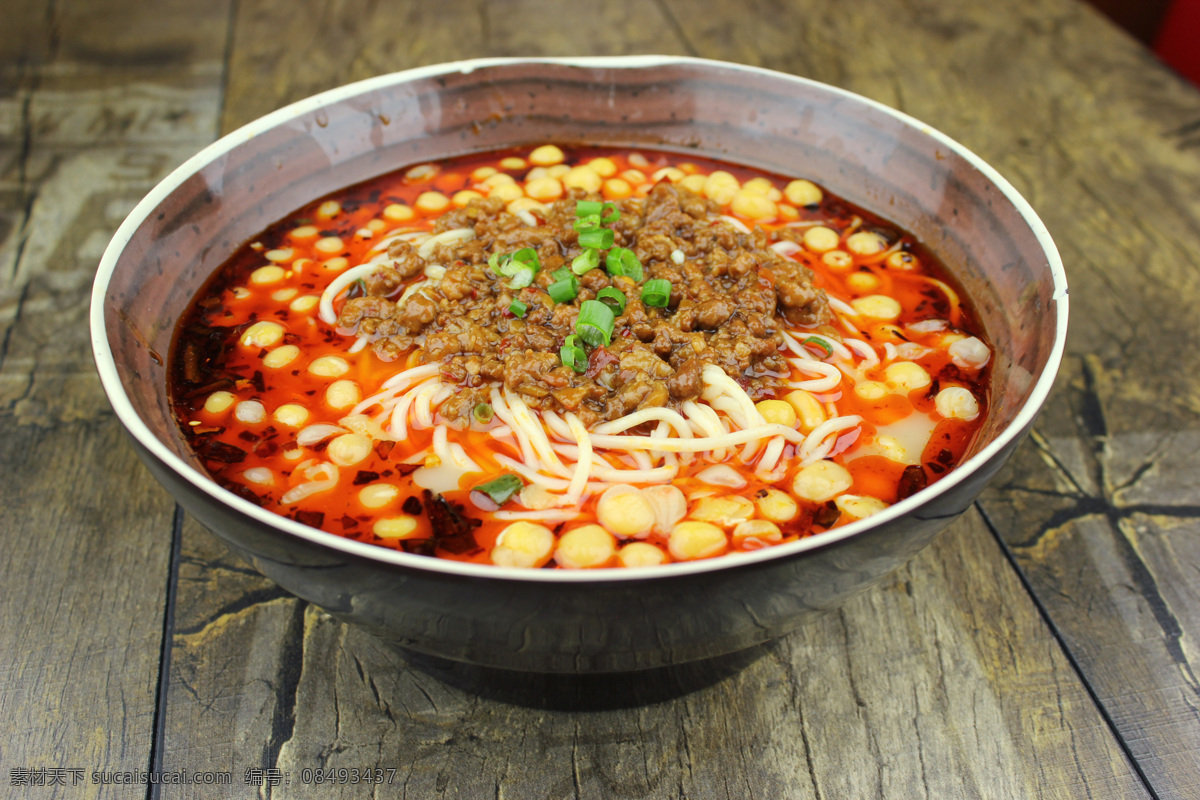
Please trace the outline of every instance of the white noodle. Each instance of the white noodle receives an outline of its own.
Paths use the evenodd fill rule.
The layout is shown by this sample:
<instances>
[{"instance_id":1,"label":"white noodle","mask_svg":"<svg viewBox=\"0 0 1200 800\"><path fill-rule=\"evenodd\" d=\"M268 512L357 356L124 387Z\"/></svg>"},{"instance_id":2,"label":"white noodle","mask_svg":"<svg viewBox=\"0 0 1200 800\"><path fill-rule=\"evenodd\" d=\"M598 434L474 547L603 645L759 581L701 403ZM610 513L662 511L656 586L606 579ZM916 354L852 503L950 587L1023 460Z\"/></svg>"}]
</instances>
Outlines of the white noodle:
<instances>
[{"instance_id":1,"label":"white noodle","mask_svg":"<svg viewBox=\"0 0 1200 800\"><path fill-rule=\"evenodd\" d=\"M832 357L849 360L853 360L853 354L839 341L819 333L802 333L805 339L814 338L823 342L829 347ZM781 332L787 346L795 353L806 358L811 358L811 352L801 344L799 340L785 330Z\"/></svg>"},{"instance_id":2,"label":"white noodle","mask_svg":"<svg viewBox=\"0 0 1200 800\"><path fill-rule=\"evenodd\" d=\"M296 437L297 444L307 447L317 443L336 434L346 432L339 426L326 423L318 423L308 426L300 431Z\"/></svg>"},{"instance_id":3,"label":"white noodle","mask_svg":"<svg viewBox=\"0 0 1200 800\"><path fill-rule=\"evenodd\" d=\"M869 369L879 364L879 359L877 354L873 347L864 341L856 339L846 339L845 344L863 358L862 369Z\"/></svg>"},{"instance_id":4,"label":"white noodle","mask_svg":"<svg viewBox=\"0 0 1200 800\"><path fill-rule=\"evenodd\" d=\"M416 398L413 405L414 428L428 428L433 427L434 423L432 415L432 401L435 395L439 394L444 387L438 379L427 381L416 394Z\"/></svg>"},{"instance_id":5,"label":"white noodle","mask_svg":"<svg viewBox=\"0 0 1200 800\"><path fill-rule=\"evenodd\" d=\"M811 392L826 392L836 388L842 379L842 373L838 368L832 365L806 359L786 358L787 361L801 371L822 375L820 378L789 382L792 388L802 389Z\"/></svg>"},{"instance_id":6,"label":"white noodle","mask_svg":"<svg viewBox=\"0 0 1200 800\"><path fill-rule=\"evenodd\" d=\"M592 461L592 448L589 433L574 413L566 413L565 419L576 439L580 454L565 499L569 505L577 505L586 486Z\"/></svg>"},{"instance_id":7,"label":"white noodle","mask_svg":"<svg viewBox=\"0 0 1200 800\"><path fill-rule=\"evenodd\" d=\"M494 457L498 463L516 472L530 482L538 484L551 491L564 492L569 488L570 482L565 479L548 476L543 474L525 463L502 454L498 454Z\"/></svg>"},{"instance_id":8,"label":"white noodle","mask_svg":"<svg viewBox=\"0 0 1200 800\"><path fill-rule=\"evenodd\" d=\"M741 221L734 217L726 215L722 215L718 218L729 224L740 232L748 235L751 234L751 230Z\"/></svg>"},{"instance_id":9,"label":"white noodle","mask_svg":"<svg viewBox=\"0 0 1200 800\"><path fill-rule=\"evenodd\" d=\"M498 389L492 388L490 395L490 399L495 415L508 425L516 439L521 452L522 462L535 465L539 463L534 454L527 435L523 429L516 421L514 416L502 397Z\"/></svg>"},{"instance_id":10,"label":"white noodle","mask_svg":"<svg viewBox=\"0 0 1200 800\"><path fill-rule=\"evenodd\" d=\"M404 306L409 299L416 293L421 293L428 298L428 295L424 295L423 291L431 282L428 280L422 280L411 284L405 288L402 294L396 301L396 307Z\"/></svg>"},{"instance_id":11,"label":"white noodle","mask_svg":"<svg viewBox=\"0 0 1200 800\"><path fill-rule=\"evenodd\" d=\"M428 377L438 374L440 368L438 364L427 364L408 369L393 376L384 382L383 387L389 389L405 385L411 385Z\"/></svg>"},{"instance_id":12,"label":"white noodle","mask_svg":"<svg viewBox=\"0 0 1200 800\"><path fill-rule=\"evenodd\" d=\"M682 437L691 438L692 432L687 420L677 412L666 408L648 408L626 415L615 420L602 423L594 427L593 433L602 434L616 434L650 421L656 420L667 423Z\"/></svg>"},{"instance_id":13,"label":"white noodle","mask_svg":"<svg viewBox=\"0 0 1200 800\"><path fill-rule=\"evenodd\" d=\"M781 437L775 437L768 444L756 468L756 475L768 482L773 482L782 478L787 466L778 464L787 442Z\"/></svg>"},{"instance_id":14,"label":"white noodle","mask_svg":"<svg viewBox=\"0 0 1200 800\"><path fill-rule=\"evenodd\" d=\"M858 425L863 419L858 415L848 415L829 419L817 426L805 439L797 453L797 457L801 466L805 466L827 456L836 442L836 434Z\"/></svg>"},{"instance_id":15,"label":"white noodle","mask_svg":"<svg viewBox=\"0 0 1200 800\"><path fill-rule=\"evenodd\" d=\"M744 415L748 423L745 427L765 424L765 420L758 411L753 402L741 387L719 367L708 363L702 370L702 379L711 386L719 387L727 395L731 397L742 407Z\"/></svg>"},{"instance_id":16,"label":"white noodle","mask_svg":"<svg viewBox=\"0 0 1200 800\"><path fill-rule=\"evenodd\" d=\"M826 299L830 308L845 316L857 317L860 313L851 306L840 299L830 297Z\"/></svg>"},{"instance_id":17,"label":"white noodle","mask_svg":"<svg viewBox=\"0 0 1200 800\"><path fill-rule=\"evenodd\" d=\"M372 246L368 254L374 253L388 248L393 241L410 241L420 239L427 238L431 235L427 231L415 230L407 230L401 233L390 235L379 241Z\"/></svg>"},{"instance_id":18,"label":"white noodle","mask_svg":"<svg viewBox=\"0 0 1200 800\"><path fill-rule=\"evenodd\" d=\"M331 463L325 462L304 469L304 475L310 481L295 486L283 495L279 501L281 505L291 505L300 501L311 495L334 488L337 484L339 472L336 466Z\"/></svg>"},{"instance_id":19,"label":"white noodle","mask_svg":"<svg viewBox=\"0 0 1200 800\"><path fill-rule=\"evenodd\" d=\"M673 439L662 440L646 436L592 436L592 443L594 447L616 450L649 450L660 449L667 452L706 452L712 450L737 446L756 440L778 435L793 443L799 444L806 437L797 431L784 425L771 423L765 426L729 432L720 436L700 437L691 440Z\"/></svg>"},{"instance_id":20,"label":"white noodle","mask_svg":"<svg viewBox=\"0 0 1200 800\"><path fill-rule=\"evenodd\" d=\"M470 228L461 228L448 231L432 236L420 244L417 251L418 255L424 260L428 260L435 248L440 245L473 240L476 236L474 229Z\"/></svg>"},{"instance_id":21,"label":"white noodle","mask_svg":"<svg viewBox=\"0 0 1200 800\"><path fill-rule=\"evenodd\" d=\"M719 436L727 432L716 413L710 406L700 404L690 400L684 402L681 407L690 423L692 423L698 433L708 436ZM718 448L712 452L712 458L717 461L723 461L726 456L724 448Z\"/></svg>"},{"instance_id":22,"label":"white noodle","mask_svg":"<svg viewBox=\"0 0 1200 800\"><path fill-rule=\"evenodd\" d=\"M322 294L319 303L319 316L321 320L330 325L336 323L338 317L333 308L333 301L342 290L360 278L364 278L372 274L379 266L375 264L367 263L349 269L335 277L325 289Z\"/></svg>"},{"instance_id":23,"label":"white noodle","mask_svg":"<svg viewBox=\"0 0 1200 800\"><path fill-rule=\"evenodd\" d=\"M416 400L419 392L429 383L437 383L436 379L424 382L416 387L411 388L402 395L393 407L390 427L392 435L398 440L404 440L407 435L407 426L409 410Z\"/></svg>"},{"instance_id":24,"label":"white noodle","mask_svg":"<svg viewBox=\"0 0 1200 800\"><path fill-rule=\"evenodd\" d=\"M505 400L515 421L526 433L533 448L544 468L553 473L566 476L568 471L555 454L545 431L546 426L535 419L526 404L520 398L506 394ZM570 426L564 422L567 427L567 435L571 435Z\"/></svg>"},{"instance_id":25,"label":"white noodle","mask_svg":"<svg viewBox=\"0 0 1200 800\"><path fill-rule=\"evenodd\" d=\"M481 472L481 468L468 456L460 444L448 442L447 425L439 425L435 428L432 443L433 450L443 464L450 464L460 469L464 472Z\"/></svg>"}]
</instances>

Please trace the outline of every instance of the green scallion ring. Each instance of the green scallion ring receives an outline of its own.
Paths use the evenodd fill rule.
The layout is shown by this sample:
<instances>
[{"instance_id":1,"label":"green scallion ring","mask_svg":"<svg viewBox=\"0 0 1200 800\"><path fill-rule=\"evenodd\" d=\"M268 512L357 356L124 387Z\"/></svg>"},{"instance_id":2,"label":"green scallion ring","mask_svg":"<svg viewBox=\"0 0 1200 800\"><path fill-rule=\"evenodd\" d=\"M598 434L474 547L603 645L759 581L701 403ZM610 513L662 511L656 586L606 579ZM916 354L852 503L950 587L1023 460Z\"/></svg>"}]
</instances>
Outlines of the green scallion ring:
<instances>
[{"instance_id":1,"label":"green scallion ring","mask_svg":"<svg viewBox=\"0 0 1200 800\"><path fill-rule=\"evenodd\" d=\"M615 321L615 316L612 308L599 300L586 300L580 306L580 311L576 324L576 332L585 343L594 347L610 344Z\"/></svg>"},{"instance_id":2,"label":"green scallion ring","mask_svg":"<svg viewBox=\"0 0 1200 800\"><path fill-rule=\"evenodd\" d=\"M619 290L613 287L607 287L600 290L596 295L596 299L608 305L612 306L616 314L619 315L623 312L627 303L627 299L625 294Z\"/></svg>"},{"instance_id":3,"label":"green scallion ring","mask_svg":"<svg viewBox=\"0 0 1200 800\"><path fill-rule=\"evenodd\" d=\"M603 203L600 213L601 217L600 221L602 225L608 225L620 219L620 211L613 202L607 201Z\"/></svg>"},{"instance_id":4,"label":"green scallion ring","mask_svg":"<svg viewBox=\"0 0 1200 800\"><path fill-rule=\"evenodd\" d=\"M583 252L572 261L571 268L572 272L577 275L581 275L599 266L599 254L597 250L590 249Z\"/></svg>"},{"instance_id":5,"label":"green scallion ring","mask_svg":"<svg viewBox=\"0 0 1200 800\"><path fill-rule=\"evenodd\" d=\"M571 369L578 374L582 374L586 372L588 364L587 356L584 350L579 347L569 347L564 345L560 350L560 358L563 364Z\"/></svg>"},{"instance_id":6,"label":"green scallion ring","mask_svg":"<svg viewBox=\"0 0 1200 800\"><path fill-rule=\"evenodd\" d=\"M513 300L509 307L509 311L516 317L523 318L528 310L528 305L518 300Z\"/></svg>"},{"instance_id":7,"label":"green scallion ring","mask_svg":"<svg viewBox=\"0 0 1200 800\"><path fill-rule=\"evenodd\" d=\"M579 289L579 283L578 278L568 272L566 277L551 284L546 291L556 303L566 303L572 301L577 297Z\"/></svg>"},{"instance_id":8,"label":"green scallion ring","mask_svg":"<svg viewBox=\"0 0 1200 800\"><path fill-rule=\"evenodd\" d=\"M580 246L587 248L600 249L606 249L613 246L614 234L611 229L600 228L580 232L578 239Z\"/></svg>"},{"instance_id":9,"label":"green scallion ring","mask_svg":"<svg viewBox=\"0 0 1200 800\"><path fill-rule=\"evenodd\" d=\"M641 282L645 276L642 265L633 251L625 248L611 248L606 257L606 269L611 276L626 276L637 282Z\"/></svg>"},{"instance_id":10,"label":"green scallion ring","mask_svg":"<svg viewBox=\"0 0 1200 800\"><path fill-rule=\"evenodd\" d=\"M641 299L645 305L662 308L667 306L669 302L672 287L669 281L665 279L653 279L646 282L643 286Z\"/></svg>"},{"instance_id":11,"label":"green scallion ring","mask_svg":"<svg viewBox=\"0 0 1200 800\"><path fill-rule=\"evenodd\" d=\"M507 285L509 289L517 290L531 285L536 274L536 270L528 267L523 266L512 273L512 278Z\"/></svg>"},{"instance_id":12,"label":"green scallion ring","mask_svg":"<svg viewBox=\"0 0 1200 800\"><path fill-rule=\"evenodd\" d=\"M476 405L473 409L472 414L475 420L481 424L486 424L490 422L495 414L493 408L489 403L481 402Z\"/></svg>"},{"instance_id":13,"label":"green scallion ring","mask_svg":"<svg viewBox=\"0 0 1200 800\"><path fill-rule=\"evenodd\" d=\"M530 268L535 271L541 269L536 250L530 246L516 251L512 256L512 261L516 264L520 265L525 268Z\"/></svg>"},{"instance_id":14,"label":"green scallion ring","mask_svg":"<svg viewBox=\"0 0 1200 800\"><path fill-rule=\"evenodd\" d=\"M825 352L825 357L833 356L833 348L822 338L814 336L810 336L801 342L801 344L806 346L811 345L819 348Z\"/></svg>"}]
</instances>

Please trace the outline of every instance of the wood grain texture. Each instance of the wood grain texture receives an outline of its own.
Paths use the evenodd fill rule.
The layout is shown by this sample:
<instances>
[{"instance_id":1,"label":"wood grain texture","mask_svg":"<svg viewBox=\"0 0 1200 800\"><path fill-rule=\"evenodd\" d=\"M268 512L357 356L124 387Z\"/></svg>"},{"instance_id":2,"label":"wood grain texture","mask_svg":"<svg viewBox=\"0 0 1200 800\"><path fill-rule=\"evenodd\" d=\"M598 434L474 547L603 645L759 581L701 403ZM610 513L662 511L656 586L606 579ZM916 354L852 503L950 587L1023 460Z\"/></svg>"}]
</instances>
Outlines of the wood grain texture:
<instances>
[{"instance_id":1,"label":"wood grain texture","mask_svg":"<svg viewBox=\"0 0 1200 800\"><path fill-rule=\"evenodd\" d=\"M577 679L514 676L408 657L249 576L191 528L186 532L197 558L183 566L165 758L244 775L246 768L275 766L290 778L271 798L372 797L371 786L304 783L304 768L394 769L388 796L426 798L613 798L923 798L946 797L1011 798L1146 797L1114 739L1011 572L990 575L1003 556L976 513L971 515L889 582L797 634L734 660L615 678ZM203 789L164 790L164 797L202 798ZM216 593L236 600L220 607L211 598Z\"/></svg>"},{"instance_id":2,"label":"wood grain texture","mask_svg":"<svg viewBox=\"0 0 1200 800\"><path fill-rule=\"evenodd\" d=\"M356 80L425 65L480 57L574 55L621 55L642 52L682 54L686 51L670 24L652 5L634 0L612 0L602 3L566 5L549 0L446 0L437 4L414 2L379 3L368 0L340 0L334 3L310 2L240 4L234 30L222 126L226 132L287 103Z\"/></svg>"},{"instance_id":3,"label":"wood grain texture","mask_svg":"<svg viewBox=\"0 0 1200 800\"><path fill-rule=\"evenodd\" d=\"M10 768L83 768L85 784L35 789L43 797L128 797L128 788L90 784L92 770L146 770L151 764L174 505L137 462L99 387L91 357L87 321L90 287L101 252L126 212L167 172L215 134L222 24L155 25L152 11L162 4L122 1L71 8L52 2L26 2L6 17L0 40L0 395L0 571L5 578L0 597L0 754L5 797L25 790L9 787ZM183 51L168 65L160 54Z\"/></svg>"}]
</instances>

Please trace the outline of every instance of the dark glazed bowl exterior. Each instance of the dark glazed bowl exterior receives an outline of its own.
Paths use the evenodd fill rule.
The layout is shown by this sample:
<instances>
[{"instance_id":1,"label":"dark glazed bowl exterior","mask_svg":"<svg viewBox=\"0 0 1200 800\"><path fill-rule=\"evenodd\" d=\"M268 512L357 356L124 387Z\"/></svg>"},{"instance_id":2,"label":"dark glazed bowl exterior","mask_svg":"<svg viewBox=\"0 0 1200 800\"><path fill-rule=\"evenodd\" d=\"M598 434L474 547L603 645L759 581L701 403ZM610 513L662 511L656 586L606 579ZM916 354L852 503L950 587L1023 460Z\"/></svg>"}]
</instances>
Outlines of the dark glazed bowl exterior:
<instances>
[{"instance_id":1,"label":"dark glazed bowl exterior","mask_svg":"<svg viewBox=\"0 0 1200 800\"><path fill-rule=\"evenodd\" d=\"M577 60L487 60L437 66L376 78L318 95L262 118L205 149L167 178L130 214L104 255L94 287L91 323L96 360L107 395L144 461L180 503L239 555L289 591L386 639L427 654L488 666L544 672L586 673L647 669L725 654L778 637L889 574L967 508L1027 432L1053 381L1064 347L1067 305L1065 276L1054 245L1033 211L1005 180L965 148L905 115L844 91L775 72L696 59L633 57ZM366 545L312 529L248 503L214 484L188 449L170 411L164 364L176 321L200 286L244 242L311 199L405 165L472 152L550 141L648 147L703 154L790 176L805 176L914 233L948 265L970 297L995 348L989 417L970 458L944 480L869 519L804 540L751 554L640 570L521 570L447 562Z\"/></svg>"}]
</instances>

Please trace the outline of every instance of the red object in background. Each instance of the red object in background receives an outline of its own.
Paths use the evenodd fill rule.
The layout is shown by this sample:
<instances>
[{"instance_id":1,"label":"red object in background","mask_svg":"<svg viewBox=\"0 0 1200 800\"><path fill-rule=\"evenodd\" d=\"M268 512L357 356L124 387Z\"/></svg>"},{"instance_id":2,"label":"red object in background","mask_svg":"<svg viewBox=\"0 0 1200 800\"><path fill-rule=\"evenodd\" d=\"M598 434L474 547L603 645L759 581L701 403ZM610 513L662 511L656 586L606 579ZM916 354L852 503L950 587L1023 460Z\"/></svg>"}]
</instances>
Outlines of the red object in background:
<instances>
[{"instance_id":1,"label":"red object in background","mask_svg":"<svg viewBox=\"0 0 1200 800\"><path fill-rule=\"evenodd\" d=\"M1200 88L1200 0L1174 0L1167 10L1155 42L1155 51L1162 60Z\"/></svg>"}]
</instances>

